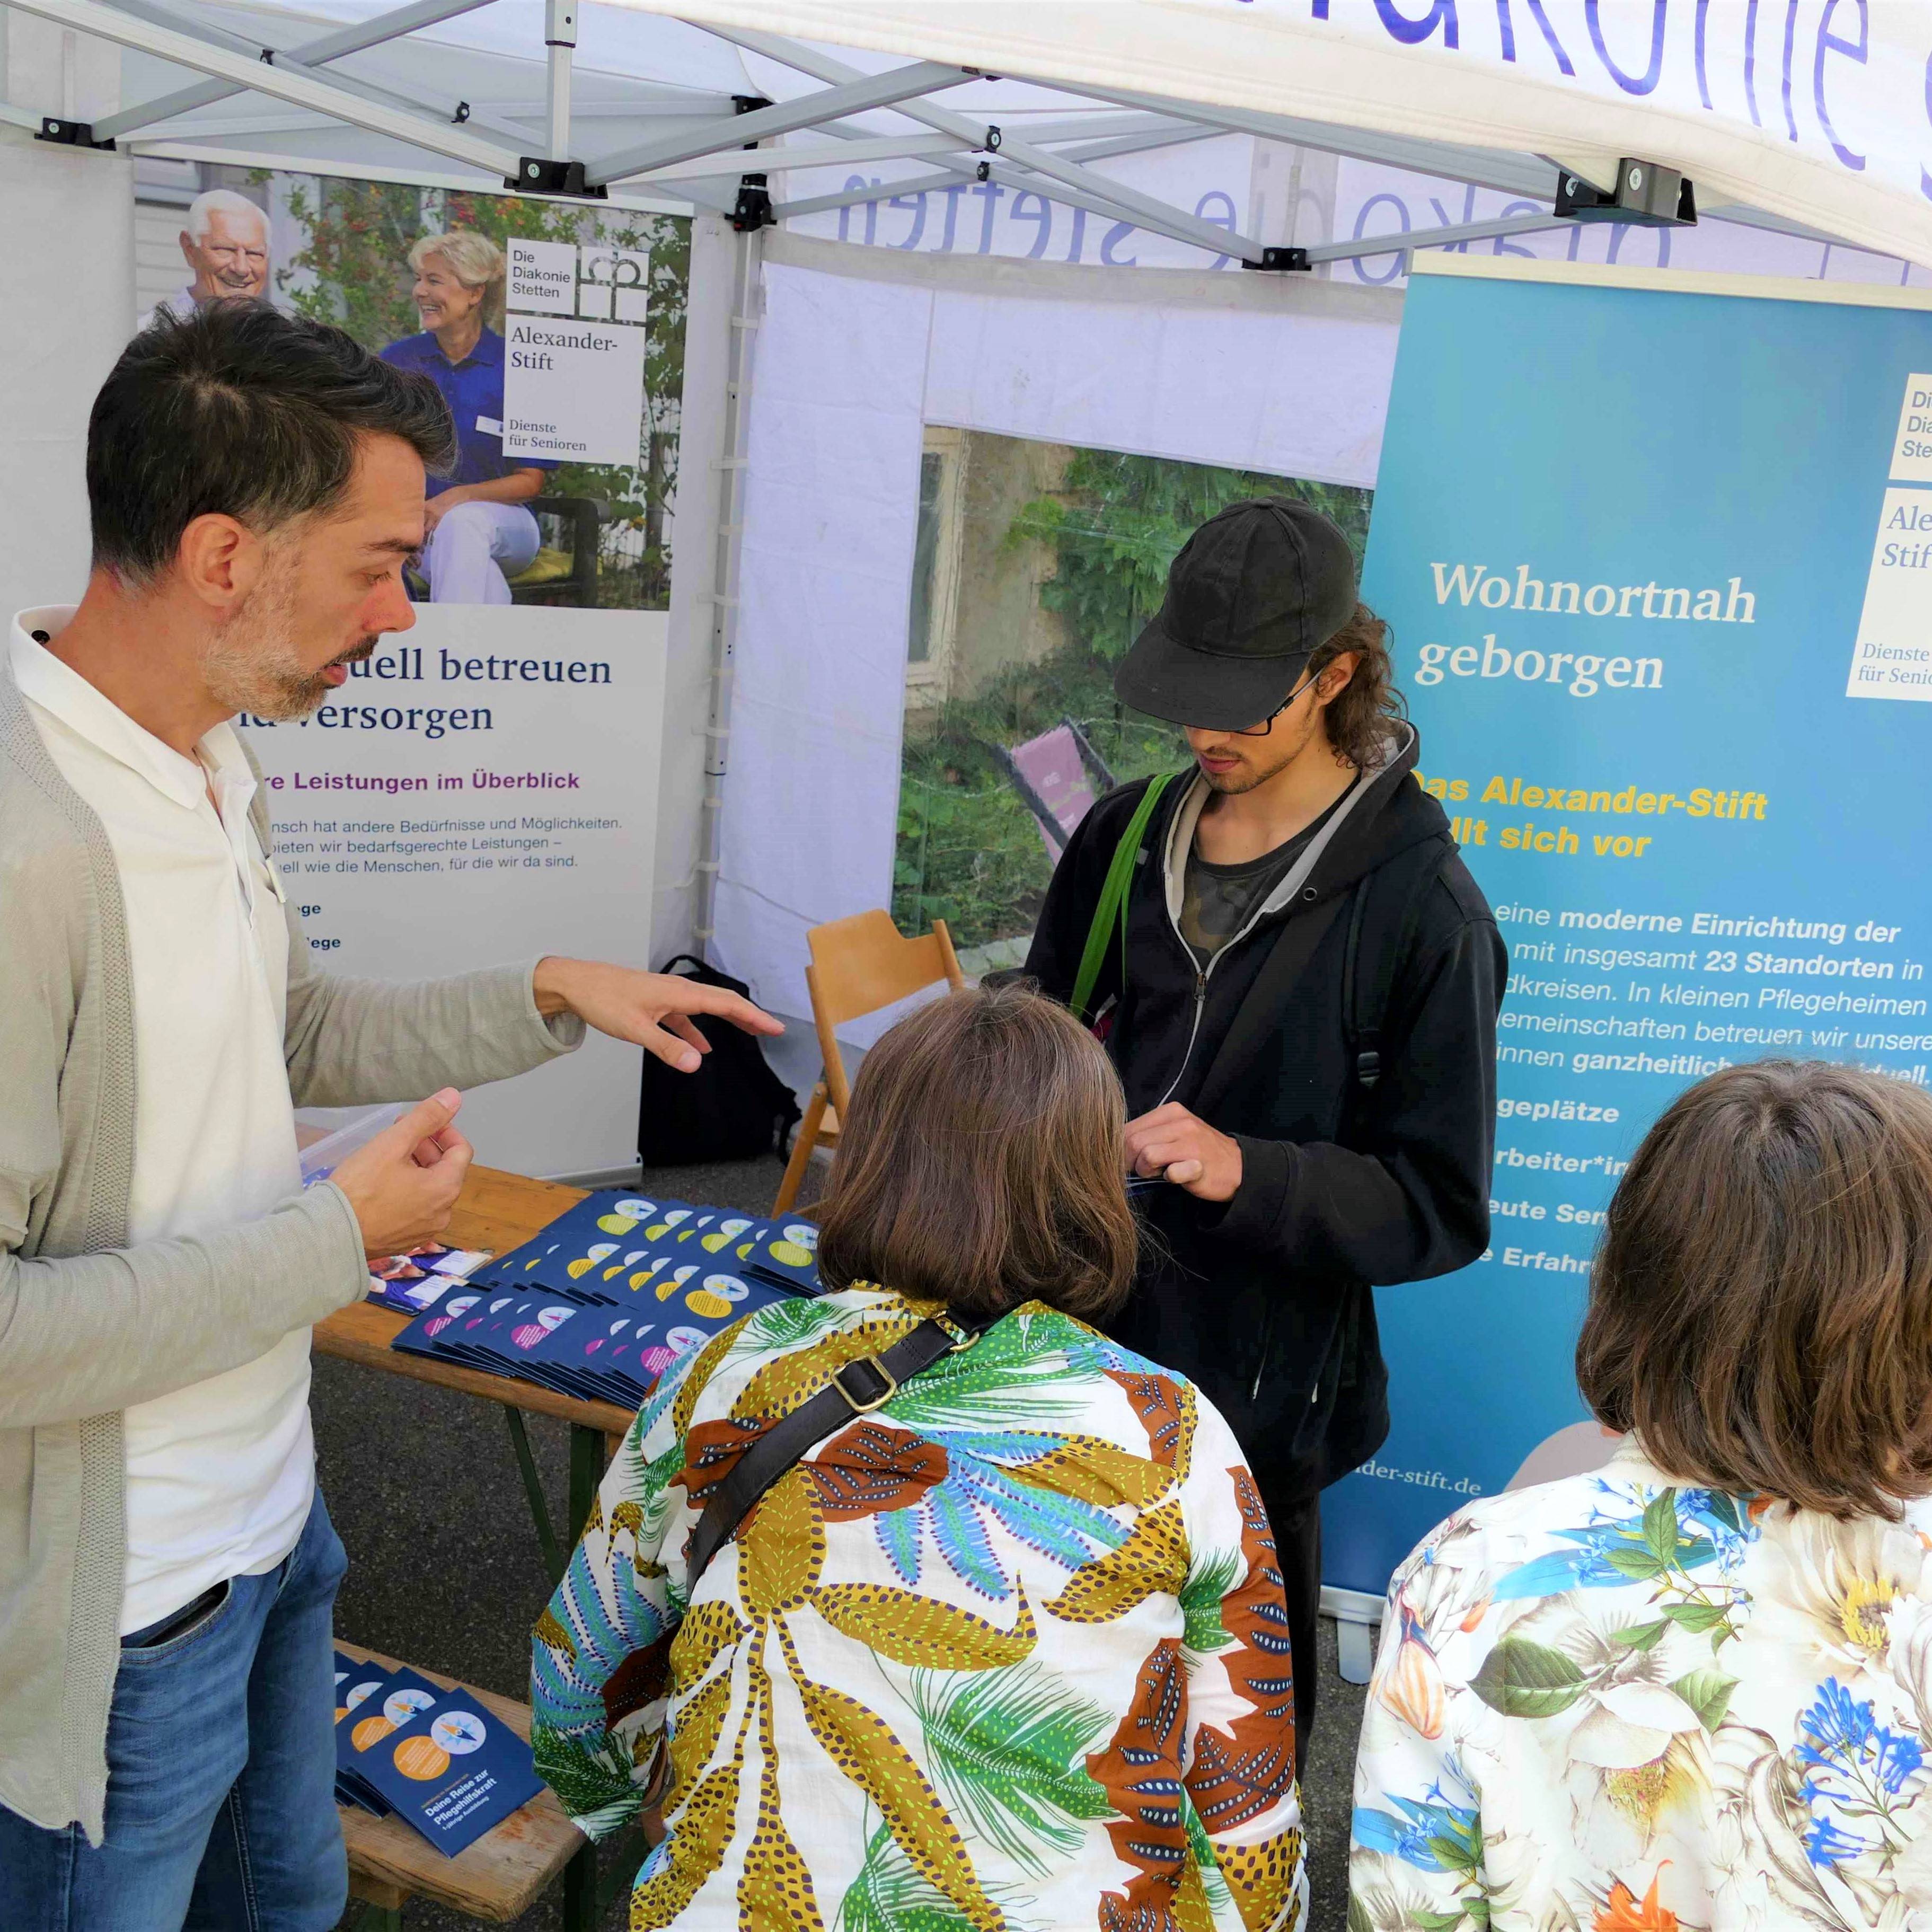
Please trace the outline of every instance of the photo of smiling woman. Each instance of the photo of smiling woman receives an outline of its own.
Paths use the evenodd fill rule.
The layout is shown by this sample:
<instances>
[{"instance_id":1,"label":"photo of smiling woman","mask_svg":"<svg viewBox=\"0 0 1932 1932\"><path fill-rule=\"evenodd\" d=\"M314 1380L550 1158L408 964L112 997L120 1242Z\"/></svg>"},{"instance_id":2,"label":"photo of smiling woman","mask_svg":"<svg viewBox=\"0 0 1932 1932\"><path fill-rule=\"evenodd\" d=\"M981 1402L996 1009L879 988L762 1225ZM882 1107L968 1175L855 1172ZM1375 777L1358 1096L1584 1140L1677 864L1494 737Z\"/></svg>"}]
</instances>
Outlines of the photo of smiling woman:
<instances>
[{"instance_id":1,"label":"photo of smiling woman","mask_svg":"<svg viewBox=\"0 0 1932 1932\"><path fill-rule=\"evenodd\" d=\"M429 376L443 394L454 418L458 456L450 476L428 478L425 542L419 566L432 602L506 604L512 601L508 581L530 566L540 546L538 526L527 504L538 496L554 463L505 457L502 450L505 368L504 337L490 322L502 320L506 259L495 242L472 230L424 236L410 248L407 260L416 278L410 293L424 329L381 350L385 361Z\"/></svg>"}]
</instances>

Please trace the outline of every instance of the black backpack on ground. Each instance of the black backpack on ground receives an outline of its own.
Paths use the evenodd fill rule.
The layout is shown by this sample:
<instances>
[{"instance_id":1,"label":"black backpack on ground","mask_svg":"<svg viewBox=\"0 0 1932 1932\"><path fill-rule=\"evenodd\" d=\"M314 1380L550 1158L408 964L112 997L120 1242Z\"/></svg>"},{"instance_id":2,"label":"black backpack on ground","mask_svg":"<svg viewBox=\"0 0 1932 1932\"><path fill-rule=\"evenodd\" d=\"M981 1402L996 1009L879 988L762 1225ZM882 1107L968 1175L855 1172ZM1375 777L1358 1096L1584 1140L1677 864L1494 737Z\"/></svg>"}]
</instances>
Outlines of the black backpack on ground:
<instances>
[{"instance_id":1,"label":"black backpack on ground","mask_svg":"<svg viewBox=\"0 0 1932 1932\"><path fill-rule=\"evenodd\" d=\"M794 1094L766 1062L760 1040L726 1021L698 1016L694 1022L712 1047L694 1073L682 1074L646 1053L643 1061L638 1136L640 1159L644 1168L747 1158L785 1150L786 1138L801 1114ZM714 970L695 956L684 953L665 962L664 971L686 968L682 976L747 997L748 986Z\"/></svg>"}]
</instances>

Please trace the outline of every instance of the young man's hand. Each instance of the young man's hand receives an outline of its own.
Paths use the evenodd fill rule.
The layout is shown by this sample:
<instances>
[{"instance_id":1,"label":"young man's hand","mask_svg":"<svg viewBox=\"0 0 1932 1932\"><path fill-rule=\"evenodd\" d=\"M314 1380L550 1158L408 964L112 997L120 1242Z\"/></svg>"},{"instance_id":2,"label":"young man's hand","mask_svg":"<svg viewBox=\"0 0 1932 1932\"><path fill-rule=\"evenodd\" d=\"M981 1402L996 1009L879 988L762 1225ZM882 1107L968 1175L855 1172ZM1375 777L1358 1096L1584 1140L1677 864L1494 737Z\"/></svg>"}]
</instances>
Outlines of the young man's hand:
<instances>
[{"instance_id":1,"label":"young man's hand","mask_svg":"<svg viewBox=\"0 0 1932 1932\"><path fill-rule=\"evenodd\" d=\"M462 1100L455 1089L446 1089L421 1102L343 1161L330 1177L348 1197L360 1226L365 1253L373 1258L392 1255L441 1236L446 1228L472 1157L472 1147L452 1124Z\"/></svg>"},{"instance_id":2,"label":"young man's hand","mask_svg":"<svg viewBox=\"0 0 1932 1932\"><path fill-rule=\"evenodd\" d=\"M1243 1172L1242 1154L1238 1141L1216 1130L1178 1103L1169 1102L1128 1123L1124 1133L1125 1149L1130 1172L1150 1178L1161 1175L1202 1199L1219 1202L1231 1199L1240 1185Z\"/></svg>"},{"instance_id":3,"label":"young man's hand","mask_svg":"<svg viewBox=\"0 0 1932 1932\"><path fill-rule=\"evenodd\" d=\"M538 962L532 988L538 1012L547 1017L569 1010L606 1035L638 1044L676 1071L694 1072L710 1047L692 1021L694 1014L720 1017L754 1034L776 1035L784 1032L782 1024L742 997L683 976L659 974L606 963L575 960L552 956Z\"/></svg>"}]
</instances>

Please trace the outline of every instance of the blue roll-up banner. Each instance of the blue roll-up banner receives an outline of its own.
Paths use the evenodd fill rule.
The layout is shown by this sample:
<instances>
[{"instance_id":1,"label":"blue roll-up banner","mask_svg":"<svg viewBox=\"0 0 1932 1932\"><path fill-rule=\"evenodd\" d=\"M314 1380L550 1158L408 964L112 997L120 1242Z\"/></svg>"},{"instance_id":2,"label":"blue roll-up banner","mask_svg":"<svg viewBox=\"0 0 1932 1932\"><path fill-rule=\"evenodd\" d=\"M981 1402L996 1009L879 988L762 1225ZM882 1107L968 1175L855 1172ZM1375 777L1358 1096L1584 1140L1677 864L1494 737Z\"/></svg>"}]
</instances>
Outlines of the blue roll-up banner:
<instances>
[{"instance_id":1,"label":"blue roll-up banner","mask_svg":"<svg viewBox=\"0 0 1932 1932\"><path fill-rule=\"evenodd\" d=\"M1926 792L1932 761L1932 304L1922 291L1433 256L1418 256L1408 290L1365 571L1364 596L1392 623L1398 672L1420 733L1420 777L1442 803L1510 948L1512 977L1501 1022L1491 1247L1473 1266L1443 1280L1378 1291L1394 1422L1387 1445L1326 1496L1328 1582L1376 1593L1415 1541L1468 1496L1497 1491L1549 1438L1583 1419L1572 1358L1592 1252L1615 1181L1657 1114L1688 1084L1730 1064L1773 1055L1852 1060L1923 1086L1932 1067Z\"/></svg>"}]
</instances>

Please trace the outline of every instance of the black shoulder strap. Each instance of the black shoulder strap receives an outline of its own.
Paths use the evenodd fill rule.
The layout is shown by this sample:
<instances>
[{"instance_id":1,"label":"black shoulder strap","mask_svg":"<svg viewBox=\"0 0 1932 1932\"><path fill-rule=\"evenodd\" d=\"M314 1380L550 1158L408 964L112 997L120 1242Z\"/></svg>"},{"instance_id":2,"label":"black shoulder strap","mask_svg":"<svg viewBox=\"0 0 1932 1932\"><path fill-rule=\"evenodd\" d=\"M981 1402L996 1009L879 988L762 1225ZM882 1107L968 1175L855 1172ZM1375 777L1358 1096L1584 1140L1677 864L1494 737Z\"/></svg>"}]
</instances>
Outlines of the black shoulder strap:
<instances>
[{"instance_id":1,"label":"black shoulder strap","mask_svg":"<svg viewBox=\"0 0 1932 1932\"><path fill-rule=\"evenodd\" d=\"M1364 1092L1373 1090L1383 1071L1383 1038L1395 980L1411 947L1428 892L1450 856L1458 848L1447 835L1423 842L1388 871L1404 874L1399 886L1378 871L1366 876L1354 888L1344 954L1343 982L1344 1024L1356 1085ZM1375 922L1369 929L1366 962L1364 962L1364 932L1371 901L1375 905Z\"/></svg>"},{"instance_id":2,"label":"black shoulder strap","mask_svg":"<svg viewBox=\"0 0 1932 1932\"><path fill-rule=\"evenodd\" d=\"M709 1562L766 1492L814 1447L853 1418L880 1408L904 1384L950 1352L970 1346L997 1316L972 1324L950 1318L952 1326L928 1318L884 1352L846 1363L834 1372L829 1384L762 1434L710 1492L688 1551L687 1592L694 1589Z\"/></svg>"}]
</instances>

